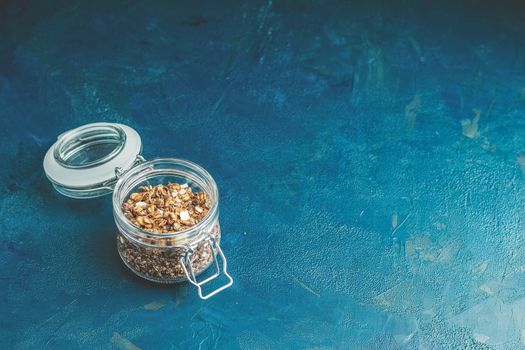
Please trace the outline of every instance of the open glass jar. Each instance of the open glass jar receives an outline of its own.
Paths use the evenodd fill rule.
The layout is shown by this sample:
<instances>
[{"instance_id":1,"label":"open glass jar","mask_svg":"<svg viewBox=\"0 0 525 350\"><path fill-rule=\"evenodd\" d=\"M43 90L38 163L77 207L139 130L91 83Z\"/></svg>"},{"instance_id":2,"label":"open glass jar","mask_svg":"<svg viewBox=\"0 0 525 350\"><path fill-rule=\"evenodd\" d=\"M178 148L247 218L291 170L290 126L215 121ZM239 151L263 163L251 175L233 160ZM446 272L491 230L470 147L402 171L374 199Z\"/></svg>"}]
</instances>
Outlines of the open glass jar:
<instances>
[{"instance_id":1,"label":"open glass jar","mask_svg":"<svg viewBox=\"0 0 525 350\"><path fill-rule=\"evenodd\" d=\"M162 283L174 283L188 281L196 287L200 298L206 299L231 286L234 281L227 271L227 261L220 247L221 232L219 222L219 204L218 191L215 181L206 170L194 163L176 158L165 158L146 161L141 155L142 146L140 137L136 131L125 125L113 123L93 123L68 131L59 136L57 141L48 151L44 160L44 171L58 192L73 198L93 198L113 192L113 210L117 231L117 249L125 265L137 275L151 281ZM122 207L130 195L142 187L170 183L183 184L195 192L204 192L209 210L205 217L193 226L181 231L162 233L151 232L133 224L124 214ZM227 278L228 282L207 294L203 294L202 287L222 274ZM198 281L197 276L213 265L214 272L204 280ZM222 262L221 269L218 256Z\"/></svg>"}]
</instances>

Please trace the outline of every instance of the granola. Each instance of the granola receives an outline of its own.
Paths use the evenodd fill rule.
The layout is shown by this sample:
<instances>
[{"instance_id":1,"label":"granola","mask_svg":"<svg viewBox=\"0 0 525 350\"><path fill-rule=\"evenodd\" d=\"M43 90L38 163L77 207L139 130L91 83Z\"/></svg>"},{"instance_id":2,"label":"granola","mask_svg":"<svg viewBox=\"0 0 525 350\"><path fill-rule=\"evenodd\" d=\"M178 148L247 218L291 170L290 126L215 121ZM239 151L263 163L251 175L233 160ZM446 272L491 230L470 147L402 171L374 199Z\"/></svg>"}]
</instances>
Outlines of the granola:
<instances>
[{"instance_id":1,"label":"granola","mask_svg":"<svg viewBox=\"0 0 525 350\"><path fill-rule=\"evenodd\" d=\"M129 219L134 225L151 232L158 233L169 233L181 231L189 228L201 221L208 213L210 206L209 200L204 192L193 192L192 188L186 184L168 183L168 185L146 186L139 188L139 192L132 193L127 201L123 203L122 207L125 217Z\"/></svg>"},{"instance_id":2,"label":"granola","mask_svg":"<svg viewBox=\"0 0 525 350\"><path fill-rule=\"evenodd\" d=\"M180 261L186 254L186 250L180 247L172 247L172 242L169 235L165 238L161 234L171 234L188 229L195 225L204 219L210 210L210 201L205 192L196 192L187 184L170 183L166 185L146 186L140 187L138 192L131 193L127 200L122 204L122 210L126 218L135 226L158 235L141 237L142 244L129 240L125 235L119 232L117 242L119 253L126 264L138 274L149 279L160 281L180 280L185 277ZM209 240L201 240L194 249L190 259L194 272L198 274L208 267L212 261L213 256ZM217 222L210 232L217 242L220 242L220 229Z\"/></svg>"}]
</instances>

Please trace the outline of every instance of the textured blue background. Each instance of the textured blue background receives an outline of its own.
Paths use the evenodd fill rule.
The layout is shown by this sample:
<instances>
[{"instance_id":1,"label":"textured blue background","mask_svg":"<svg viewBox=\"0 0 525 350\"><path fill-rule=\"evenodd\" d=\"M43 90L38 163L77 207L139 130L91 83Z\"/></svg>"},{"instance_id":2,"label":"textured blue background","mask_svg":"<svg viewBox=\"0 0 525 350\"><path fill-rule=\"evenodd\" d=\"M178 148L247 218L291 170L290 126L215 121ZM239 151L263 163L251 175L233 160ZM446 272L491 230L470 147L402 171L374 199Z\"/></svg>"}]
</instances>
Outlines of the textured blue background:
<instances>
[{"instance_id":1,"label":"textured blue background","mask_svg":"<svg viewBox=\"0 0 525 350\"><path fill-rule=\"evenodd\" d=\"M482 1L444 2L432 6L418 2L385 3L320 1L209 1L205 3L114 1L11 1L0 2L0 122L0 347L19 349L133 349L133 344L144 349L335 349L458 349L517 349L525 346L525 152L525 10L509 2L491 6ZM54 192L42 171L42 157L60 132L93 121L114 121L130 125L142 134L145 158L173 156L190 159L208 168L220 186L223 244L235 282L232 288L208 301L200 301L191 286L160 286L140 280L127 271L117 256L110 197L84 201L68 199Z\"/></svg>"}]
</instances>

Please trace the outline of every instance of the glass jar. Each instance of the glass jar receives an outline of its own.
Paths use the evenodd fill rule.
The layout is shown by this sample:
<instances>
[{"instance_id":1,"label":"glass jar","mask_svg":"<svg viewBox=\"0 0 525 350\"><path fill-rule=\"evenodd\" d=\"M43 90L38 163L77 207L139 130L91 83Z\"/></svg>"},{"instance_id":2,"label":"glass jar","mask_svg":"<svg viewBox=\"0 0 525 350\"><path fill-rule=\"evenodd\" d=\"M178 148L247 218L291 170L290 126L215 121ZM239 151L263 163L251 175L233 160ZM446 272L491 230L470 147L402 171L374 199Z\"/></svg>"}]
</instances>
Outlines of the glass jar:
<instances>
[{"instance_id":1,"label":"glass jar","mask_svg":"<svg viewBox=\"0 0 525 350\"><path fill-rule=\"evenodd\" d=\"M164 158L147 161L141 156L142 145L139 134L128 126L112 123L93 123L71 130L59 136L57 141L46 154L44 161L45 173L59 193L74 198L93 198L113 192L113 212L117 229L117 250L125 265L138 276L154 282L165 283L175 283L187 281L197 287L199 298L206 299L233 285L233 280L227 271L227 261L220 247L219 200L217 187L215 181L207 171L198 165L189 161L173 158ZM148 231L133 224L124 214L122 206L132 193L137 192L140 187L170 183L186 184L195 192L203 192L209 202L209 211L202 221L189 228L179 232L157 233ZM228 279L227 283L208 293L203 295L202 287L222 274ZM197 276L208 269L213 264L214 272L204 280L198 281ZM220 266L218 256L222 262L222 270Z\"/></svg>"},{"instance_id":2,"label":"glass jar","mask_svg":"<svg viewBox=\"0 0 525 350\"><path fill-rule=\"evenodd\" d=\"M119 253L124 263L135 273L141 277L155 282L172 283L187 280L198 288L199 296L205 299L230 286L233 281L227 272L226 260L219 245L221 234L219 222L218 193L216 183L206 170L194 163L179 159L167 158L143 162L123 174L117 182L113 194L113 212L118 230L117 245ZM203 220L186 230L172 233L153 233L133 225L123 214L122 205L129 195L144 186L155 186L159 184L165 184L170 182L186 184L195 192L204 192L209 200L209 212ZM210 281L220 275L217 252L223 260L223 272L230 281L225 285L205 296L202 293L201 285ZM215 269L215 273L203 282L197 282L196 276L206 270L213 262Z\"/></svg>"}]
</instances>

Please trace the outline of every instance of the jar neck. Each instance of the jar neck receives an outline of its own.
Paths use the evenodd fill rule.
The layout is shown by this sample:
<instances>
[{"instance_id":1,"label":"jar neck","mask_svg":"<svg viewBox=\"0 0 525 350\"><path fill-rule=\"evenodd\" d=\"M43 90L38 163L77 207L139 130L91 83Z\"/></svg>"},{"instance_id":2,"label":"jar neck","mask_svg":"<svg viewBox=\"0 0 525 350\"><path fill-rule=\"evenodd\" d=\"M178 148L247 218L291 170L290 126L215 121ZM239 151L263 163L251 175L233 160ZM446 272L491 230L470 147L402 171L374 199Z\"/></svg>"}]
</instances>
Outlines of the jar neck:
<instances>
[{"instance_id":1,"label":"jar neck","mask_svg":"<svg viewBox=\"0 0 525 350\"><path fill-rule=\"evenodd\" d=\"M120 232L127 238L139 244L152 247L172 248L184 246L192 246L209 237L213 229L217 225L219 212L218 207L218 192L216 184L212 177L206 170L194 163L184 160L172 158L166 158L143 162L121 175L115 187L113 195L113 210L116 224ZM123 215L122 204L137 187L145 185L153 185L162 183L162 180L171 177L182 179L191 183L206 194L210 203L210 210L203 220L188 229L179 232L159 233L150 232L134 225Z\"/></svg>"}]
</instances>

